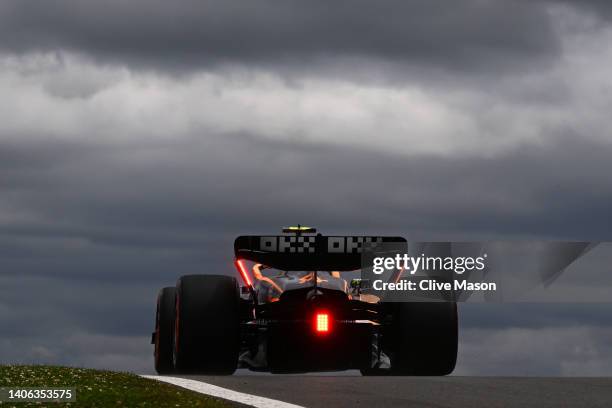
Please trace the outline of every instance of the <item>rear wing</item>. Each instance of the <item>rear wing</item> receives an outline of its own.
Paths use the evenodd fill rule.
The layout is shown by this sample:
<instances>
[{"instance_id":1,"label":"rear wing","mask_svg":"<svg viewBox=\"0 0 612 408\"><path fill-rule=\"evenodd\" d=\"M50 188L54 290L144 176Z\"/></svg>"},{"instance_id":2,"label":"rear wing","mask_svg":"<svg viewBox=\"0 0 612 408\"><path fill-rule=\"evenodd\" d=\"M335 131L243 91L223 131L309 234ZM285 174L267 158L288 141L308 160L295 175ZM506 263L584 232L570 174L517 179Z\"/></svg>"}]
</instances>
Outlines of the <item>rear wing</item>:
<instances>
[{"instance_id":1,"label":"rear wing","mask_svg":"<svg viewBox=\"0 0 612 408\"><path fill-rule=\"evenodd\" d=\"M352 271L360 269L362 265L362 253L371 250L376 252L381 248L392 246L396 252L399 247L405 249L407 245L406 239L402 237L364 236L329 236L306 234L297 234L295 235L241 236L235 240L234 249L236 259L244 259L263 264L278 269L287 271L298 270L331 271Z\"/></svg>"}]
</instances>

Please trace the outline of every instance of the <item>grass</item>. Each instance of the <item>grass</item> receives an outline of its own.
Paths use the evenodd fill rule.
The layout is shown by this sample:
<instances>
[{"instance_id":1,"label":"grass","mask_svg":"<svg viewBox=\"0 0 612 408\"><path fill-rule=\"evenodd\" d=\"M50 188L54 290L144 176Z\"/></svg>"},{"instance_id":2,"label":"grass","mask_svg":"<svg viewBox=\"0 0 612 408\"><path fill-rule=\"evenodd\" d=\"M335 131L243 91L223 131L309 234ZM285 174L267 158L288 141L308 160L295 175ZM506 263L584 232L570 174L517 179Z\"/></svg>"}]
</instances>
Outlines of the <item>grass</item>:
<instances>
[{"instance_id":1,"label":"grass","mask_svg":"<svg viewBox=\"0 0 612 408\"><path fill-rule=\"evenodd\" d=\"M16 403L0 402L0 407L77 407L81 408L106 407L200 407L223 408L230 406L227 402L168 384L143 378L133 374L88 369L53 366L36 366L0 365L0 387L16 387L59 388L63 387L76 388L76 402L67 403L42 402Z\"/></svg>"}]
</instances>

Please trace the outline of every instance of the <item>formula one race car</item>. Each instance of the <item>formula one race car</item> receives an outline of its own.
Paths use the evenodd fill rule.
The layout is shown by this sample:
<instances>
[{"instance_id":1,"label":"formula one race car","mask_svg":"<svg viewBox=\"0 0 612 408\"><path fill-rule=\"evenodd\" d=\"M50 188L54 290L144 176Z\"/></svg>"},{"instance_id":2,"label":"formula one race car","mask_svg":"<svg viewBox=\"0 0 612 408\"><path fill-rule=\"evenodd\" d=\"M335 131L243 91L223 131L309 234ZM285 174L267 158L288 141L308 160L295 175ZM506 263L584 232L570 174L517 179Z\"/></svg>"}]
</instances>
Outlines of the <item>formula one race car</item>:
<instances>
[{"instance_id":1,"label":"formula one race car","mask_svg":"<svg viewBox=\"0 0 612 408\"><path fill-rule=\"evenodd\" d=\"M288 373L358 369L364 375L447 375L454 370L457 352L457 307L455 301L417 302L386 302L362 289L362 279L348 279L362 268L362 250L372 243L407 243L402 237L324 236L307 227L291 227L283 230L284 235L268 236L240 236L234 242L235 264L240 279L227 275L189 275L180 277L175 287L165 287L159 293L157 301L156 327L151 340L155 347L155 368L159 374L180 373L230 375L238 368L277 373Z\"/></svg>"}]
</instances>

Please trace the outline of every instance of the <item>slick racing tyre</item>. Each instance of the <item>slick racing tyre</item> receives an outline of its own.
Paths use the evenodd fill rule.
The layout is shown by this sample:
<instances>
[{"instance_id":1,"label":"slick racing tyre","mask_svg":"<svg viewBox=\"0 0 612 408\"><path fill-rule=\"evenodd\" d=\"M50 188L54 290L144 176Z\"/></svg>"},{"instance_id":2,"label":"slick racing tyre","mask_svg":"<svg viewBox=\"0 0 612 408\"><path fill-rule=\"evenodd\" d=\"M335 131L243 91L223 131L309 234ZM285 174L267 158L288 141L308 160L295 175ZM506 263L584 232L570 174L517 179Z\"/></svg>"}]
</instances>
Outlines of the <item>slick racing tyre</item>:
<instances>
[{"instance_id":1,"label":"slick racing tyre","mask_svg":"<svg viewBox=\"0 0 612 408\"><path fill-rule=\"evenodd\" d=\"M455 368L457 353L458 335L457 306L456 302L407 302L398 304L394 314L394 323L395 349L391 356L391 374L396 375L441 376L450 374Z\"/></svg>"},{"instance_id":2,"label":"slick racing tyre","mask_svg":"<svg viewBox=\"0 0 612 408\"><path fill-rule=\"evenodd\" d=\"M240 301L237 282L233 277L218 275L187 275L180 278L177 283L176 308L176 318L174 334L174 362L176 370L180 373L190 373L224 375L229 375L236 371L240 346L239 305Z\"/></svg>"},{"instance_id":3,"label":"slick racing tyre","mask_svg":"<svg viewBox=\"0 0 612 408\"><path fill-rule=\"evenodd\" d=\"M158 374L171 374L173 371L173 338L175 323L175 307L176 287L167 287L160 290L158 295L157 302L154 350L155 362L155 369Z\"/></svg>"}]
</instances>

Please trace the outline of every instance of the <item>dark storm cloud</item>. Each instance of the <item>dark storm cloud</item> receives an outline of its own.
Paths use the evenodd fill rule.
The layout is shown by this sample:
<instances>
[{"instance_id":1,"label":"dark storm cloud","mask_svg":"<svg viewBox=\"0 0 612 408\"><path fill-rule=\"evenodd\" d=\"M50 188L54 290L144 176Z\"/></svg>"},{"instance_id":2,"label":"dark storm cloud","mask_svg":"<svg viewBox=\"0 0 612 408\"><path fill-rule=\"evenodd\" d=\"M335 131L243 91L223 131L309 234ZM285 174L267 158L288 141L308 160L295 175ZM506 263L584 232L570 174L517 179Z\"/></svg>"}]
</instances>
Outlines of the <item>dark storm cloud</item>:
<instances>
[{"instance_id":1,"label":"dark storm cloud","mask_svg":"<svg viewBox=\"0 0 612 408\"><path fill-rule=\"evenodd\" d=\"M610 222L607 209L612 202L606 171L612 148L606 144L575 142L570 139L552 146L520 148L492 158L427 156L405 157L350 148L328 147L262 140L243 135L210 135L206 141L186 140L164 147L148 159L135 159L141 155L139 148L74 143L71 148L57 148L62 144L38 142L36 150L31 148L31 142L14 143L1 154L11 154L12 161L3 163L2 189L4 210L24 215L3 224L5 262L23 253L32 245L42 257L54 253L53 239L59 239L57 246L87 253L90 247L70 246L71 240L82 240L87 244L138 250L172 249L178 251L195 251L220 247L216 237L229 244L232 236L249 231L267 232L284 224L307 222L346 232L383 230L398 232L412 239L443 238L449 235L466 238L518 236L592 240L609 240ZM577 157L590 157L580 165L568 166Z\"/></svg>"},{"instance_id":2,"label":"dark storm cloud","mask_svg":"<svg viewBox=\"0 0 612 408\"><path fill-rule=\"evenodd\" d=\"M170 3L159 1L121 1L84 3L70 0L35 1L9 0L0 5L0 47L7 51L22 53L31 51L70 50L105 59L140 64L155 68L172 66L189 69L220 62L279 64L284 63L311 63L319 58L366 57L401 62L432 64L456 70L506 69L529 60L547 59L558 54L559 45L543 4L521 1L488 2L469 0L452 2L410 1L291 1L269 0L253 2L217 1L183 1Z\"/></svg>"},{"instance_id":3,"label":"dark storm cloud","mask_svg":"<svg viewBox=\"0 0 612 408\"><path fill-rule=\"evenodd\" d=\"M403 231L412 239L420 239L419 234L462 234L467 237L508 235L593 240L610 240L608 209L612 201L612 193L607 187L607 168L612 149L608 144L576 142L571 139L549 146L519 148L491 158L427 156L405 157L356 149L262 140L243 135L210 135L206 141L181 141L165 147L149 159L138 159L139 149L92 146L88 155L86 144L59 152L51 145L47 148L39 141L38 153L28 154L29 144L11 147L13 162L3 164L6 180L24 186L18 190L8 181L3 187L5 205L32 215L32 220L4 224L4 233L88 239L95 243L122 246L132 243L146 247L193 248L204 243L206 237L222 231L227 235L255 229L264 231L279 223L306 222L353 230L379 228ZM579 165L568 166L577 157L590 157ZM31 171L46 163L46 171Z\"/></svg>"},{"instance_id":4,"label":"dark storm cloud","mask_svg":"<svg viewBox=\"0 0 612 408\"><path fill-rule=\"evenodd\" d=\"M612 312L612 304L606 303L595 303L587 304L569 303L565 304L561 303L548 304L536 303L521 303L499 304L490 303L486 305L478 304L463 303L459 306L461 313L461 326L466 329L501 329L505 328L538 329L546 327L566 327L570 326L609 327L610 323L609 318Z\"/></svg>"},{"instance_id":5,"label":"dark storm cloud","mask_svg":"<svg viewBox=\"0 0 612 408\"><path fill-rule=\"evenodd\" d=\"M609 1L605 0L557 0L557 3L563 4L591 14L593 16L609 20L612 16L612 5Z\"/></svg>"}]
</instances>

